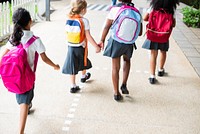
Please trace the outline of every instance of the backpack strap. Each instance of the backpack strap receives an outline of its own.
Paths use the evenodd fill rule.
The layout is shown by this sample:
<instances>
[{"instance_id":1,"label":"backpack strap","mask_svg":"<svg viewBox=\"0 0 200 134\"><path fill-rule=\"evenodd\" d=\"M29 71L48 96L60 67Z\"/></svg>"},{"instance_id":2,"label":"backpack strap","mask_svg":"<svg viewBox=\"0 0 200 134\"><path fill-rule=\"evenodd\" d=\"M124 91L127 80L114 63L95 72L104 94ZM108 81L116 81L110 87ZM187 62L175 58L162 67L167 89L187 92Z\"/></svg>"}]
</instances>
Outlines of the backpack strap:
<instances>
[{"instance_id":1,"label":"backpack strap","mask_svg":"<svg viewBox=\"0 0 200 134\"><path fill-rule=\"evenodd\" d=\"M28 48L37 38L38 40L38 37L33 35L26 43L24 46L24 48Z\"/></svg>"},{"instance_id":2,"label":"backpack strap","mask_svg":"<svg viewBox=\"0 0 200 134\"><path fill-rule=\"evenodd\" d=\"M78 19L81 25L81 30L80 34L81 38L80 36L81 40L79 41L82 42L85 40L85 44L84 55L84 66L87 66L87 62L88 50L88 44L87 40L85 36L85 32L84 23L82 19L82 16L78 15L72 15L74 16L69 16L70 19Z\"/></svg>"},{"instance_id":3,"label":"backpack strap","mask_svg":"<svg viewBox=\"0 0 200 134\"><path fill-rule=\"evenodd\" d=\"M24 46L24 48L28 48L35 40L39 38L39 37L33 35L27 42ZM36 70L38 60L39 56L39 55L36 51L35 53L34 66L34 71L33 69L34 73Z\"/></svg>"},{"instance_id":4,"label":"backpack strap","mask_svg":"<svg viewBox=\"0 0 200 134\"><path fill-rule=\"evenodd\" d=\"M134 7L134 3L133 6L126 5L122 5L116 15L115 19L113 21L113 25L114 23L122 12L127 9L130 9L135 11L140 14L139 10Z\"/></svg>"},{"instance_id":5,"label":"backpack strap","mask_svg":"<svg viewBox=\"0 0 200 134\"><path fill-rule=\"evenodd\" d=\"M75 15L71 16L70 14L69 18L73 20L77 19L80 23L80 29L81 27L80 36L81 36L80 39L81 39L80 42L83 42L85 39L85 33L84 24L82 18L83 17L79 15Z\"/></svg>"}]
</instances>

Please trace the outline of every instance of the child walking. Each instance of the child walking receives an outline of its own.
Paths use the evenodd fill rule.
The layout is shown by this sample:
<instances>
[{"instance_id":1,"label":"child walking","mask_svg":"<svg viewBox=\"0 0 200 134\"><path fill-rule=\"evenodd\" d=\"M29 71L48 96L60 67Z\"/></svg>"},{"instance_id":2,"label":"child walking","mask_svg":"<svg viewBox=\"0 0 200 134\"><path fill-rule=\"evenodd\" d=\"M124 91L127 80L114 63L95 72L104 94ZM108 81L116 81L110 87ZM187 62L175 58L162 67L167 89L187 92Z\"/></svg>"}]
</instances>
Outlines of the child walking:
<instances>
[{"instance_id":1,"label":"child walking","mask_svg":"<svg viewBox=\"0 0 200 134\"><path fill-rule=\"evenodd\" d=\"M151 84L155 84L156 82L155 72L156 68L157 58L158 54L158 50L160 50L160 57L159 64L158 73L157 75L161 77L164 76L165 72L164 67L167 55L166 52L168 51L169 47L169 40L163 41L161 41L161 37L159 37L152 39L148 39L148 35L147 38L144 43L142 47L146 49L150 50L150 74L149 81ZM164 14L168 13L170 15L171 13L172 19L172 23L170 27L171 31L174 26L175 28L176 21L174 16L176 8L179 3L179 0L152 0L150 4L150 7L144 17L144 21L148 21L150 24L149 17L150 19L150 14L154 11L158 11L163 10ZM161 26L164 27L166 26Z\"/></svg>"},{"instance_id":2,"label":"child walking","mask_svg":"<svg viewBox=\"0 0 200 134\"><path fill-rule=\"evenodd\" d=\"M66 43L68 46L68 50L64 65L62 69L62 73L70 75L70 79L71 83L70 91L71 93L75 93L80 90L79 86L76 83L76 76L80 70L81 72L82 70L82 75L81 82L86 82L90 77L91 75L88 71L86 74L86 69L91 69L92 65L90 61L87 57L88 53L88 49L87 42L88 41L93 45L97 53L101 51L101 49L94 39L90 33L90 28L88 19L83 17L86 14L87 10L87 2L84 0L72 0L71 2L71 6L72 6L66 22L66 29L67 39Z\"/></svg>"},{"instance_id":3,"label":"child walking","mask_svg":"<svg viewBox=\"0 0 200 134\"><path fill-rule=\"evenodd\" d=\"M29 40L30 39L34 36L32 31L30 31L31 29L32 21L31 17L29 13L26 9L22 8L18 8L14 13L12 17L13 22L14 26L14 29L9 41L8 41L6 45L6 49L3 52L1 57L0 58L0 62L2 58L2 57L12 49L13 49L19 45L21 43L25 45ZM25 126L28 113L32 105L32 100L34 96L34 85L32 85L32 89L22 94L16 94L16 98L17 102L20 106L20 113L19 132L20 134L24 134ZM42 42L40 38L37 38L26 50L28 55L27 60L28 58L28 62L32 70L35 71L36 67L34 63L35 56L35 52L37 52L45 63L51 66L56 70L58 70L60 69L59 65L55 64L49 59L45 53L45 47Z\"/></svg>"},{"instance_id":4,"label":"child walking","mask_svg":"<svg viewBox=\"0 0 200 134\"><path fill-rule=\"evenodd\" d=\"M107 56L112 58L112 79L114 90L114 100L119 101L123 99L122 95L119 91L119 75L121 56L123 59L123 78L122 82L121 87L120 87L123 94L129 94L129 92L127 88L127 82L129 74L131 64L130 60L132 56L133 52L133 49L135 45L135 40L132 40L132 38L137 38L135 37L142 34L142 27L141 20L142 20L141 16L139 12L136 8L135 9L132 2L131 4L131 0L119 0L120 4L119 2L117 6L112 7L107 17L106 23L103 30L101 38L101 42L103 47L104 47L104 43L109 30L111 30L111 35L109 39L103 55ZM114 29L115 29L115 23L116 23L121 20L116 20L116 18L120 18L122 14L122 11L120 15L119 12L120 12L122 6L134 8L137 12L133 13L136 18L130 19L129 14L131 13L125 13L129 15L128 16L126 20L127 23L121 24L122 34L124 30L125 31L124 36L124 40L128 40L126 41L120 40L116 37L116 39L113 37L119 36ZM131 24L133 19L138 19L138 24L133 26ZM128 12L130 10L125 10L125 12L127 11ZM134 33L135 30L138 33ZM126 39L126 38L130 37L130 39ZM134 23L137 21L135 20L133 22ZM129 22L131 23L129 26ZM125 25L124 27L122 26Z\"/></svg>"}]
</instances>

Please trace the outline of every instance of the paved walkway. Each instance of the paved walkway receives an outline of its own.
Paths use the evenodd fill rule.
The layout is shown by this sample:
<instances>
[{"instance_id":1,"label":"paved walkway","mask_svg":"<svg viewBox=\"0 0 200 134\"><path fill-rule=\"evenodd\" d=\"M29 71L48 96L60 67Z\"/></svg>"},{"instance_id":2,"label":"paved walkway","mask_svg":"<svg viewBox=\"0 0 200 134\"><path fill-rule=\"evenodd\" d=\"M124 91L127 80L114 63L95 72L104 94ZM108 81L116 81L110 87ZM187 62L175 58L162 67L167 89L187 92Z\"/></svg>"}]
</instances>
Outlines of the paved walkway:
<instances>
[{"instance_id":1,"label":"paved walkway","mask_svg":"<svg viewBox=\"0 0 200 134\"><path fill-rule=\"evenodd\" d=\"M177 27L174 31L173 35L170 39L170 49L167 60L166 67L167 74L166 77L157 77L158 81L157 85L150 85L148 81L149 73L149 52L140 48L146 37L140 37L137 41L138 50L133 53L131 72L128 83L130 94L124 97L123 102L118 103L113 100L113 91L111 79L111 62L110 58L103 57L102 54L96 54L93 47L89 45L89 57L93 64L93 68L89 70L92 74L91 80L84 84L79 83L82 92L75 94L70 94L69 89L70 85L68 77L59 71L55 71L50 67L45 65L40 59L37 70L37 76L35 92L35 96L33 102L32 114L28 116L26 128L26 134L116 134L200 134L200 80L198 75L178 44L178 42L175 38L180 23L178 21ZM64 43L65 39L64 25L65 21L65 16L68 11L67 6L70 2L65 0L59 1L52 1L52 8L56 10L51 14L51 22L44 22L40 21L33 26L32 29L36 35L40 36L47 49L47 55L54 61L62 66L64 61L67 49ZM19 118L19 108L16 102L14 94L8 93L0 81L0 134L13 134L17 133L18 122ZM89 10L86 16L90 21L92 34L97 41L100 39L100 35L105 18L108 12L94 9ZM96 1L92 0L88 0L89 4L109 5L111 1L107 0ZM141 9L145 9L149 4L145 1L138 1L134 0L135 4ZM77 81L79 81L80 75L77 75ZM185 27L180 27L180 31Z\"/></svg>"},{"instance_id":2,"label":"paved walkway","mask_svg":"<svg viewBox=\"0 0 200 134\"><path fill-rule=\"evenodd\" d=\"M179 7L178 6L177 19L177 25L173 32L173 38L174 38L181 49L199 76L200 78L200 28L188 28L182 21L183 15L179 12L181 12L181 8L187 6L181 3Z\"/></svg>"}]
</instances>

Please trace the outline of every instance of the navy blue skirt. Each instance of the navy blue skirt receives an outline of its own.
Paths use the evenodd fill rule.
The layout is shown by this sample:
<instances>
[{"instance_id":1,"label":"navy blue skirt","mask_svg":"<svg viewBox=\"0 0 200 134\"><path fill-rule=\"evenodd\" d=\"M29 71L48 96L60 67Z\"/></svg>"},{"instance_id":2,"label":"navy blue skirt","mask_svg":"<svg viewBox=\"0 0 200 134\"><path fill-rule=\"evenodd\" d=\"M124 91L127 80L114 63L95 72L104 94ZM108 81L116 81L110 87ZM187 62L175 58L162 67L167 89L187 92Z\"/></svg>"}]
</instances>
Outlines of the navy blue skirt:
<instances>
[{"instance_id":1,"label":"navy blue skirt","mask_svg":"<svg viewBox=\"0 0 200 134\"><path fill-rule=\"evenodd\" d=\"M129 57L129 60L132 56L133 52L133 46L136 44L128 44L120 43L116 41L111 38L108 40L108 43L106 47L103 55L106 56L113 58L121 57L122 55L126 55L128 59Z\"/></svg>"},{"instance_id":2,"label":"navy blue skirt","mask_svg":"<svg viewBox=\"0 0 200 134\"><path fill-rule=\"evenodd\" d=\"M62 73L67 74L74 75L78 74L78 72L86 69L90 69L92 66L92 65L89 59L87 57L87 66L84 66L84 54L85 48L81 47L83 46L78 47L74 47L68 46L68 51L67 56L66 58L62 69Z\"/></svg>"},{"instance_id":3,"label":"navy blue skirt","mask_svg":"<svg viewBox=\"0 0 200 134\"><path fill-rule=\"evenodd\" d=\"M146 39L143 45L142 44L142 48L150 50L155 50L168 51L169 47L169 41L165 43L161 43L153 42L147 39Z\"/></svg>"}]
</instances>

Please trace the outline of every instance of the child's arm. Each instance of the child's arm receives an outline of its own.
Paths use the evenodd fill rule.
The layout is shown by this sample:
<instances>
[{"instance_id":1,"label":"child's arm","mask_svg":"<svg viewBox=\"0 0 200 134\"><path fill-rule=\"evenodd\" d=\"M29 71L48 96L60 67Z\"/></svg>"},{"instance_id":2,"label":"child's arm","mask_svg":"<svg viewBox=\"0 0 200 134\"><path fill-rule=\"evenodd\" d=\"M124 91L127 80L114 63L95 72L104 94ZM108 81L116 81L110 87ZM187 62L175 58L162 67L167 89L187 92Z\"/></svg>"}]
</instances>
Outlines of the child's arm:
<instances>
[{"instance_id":1,"label":"child's arm","mask_svg":"<svg viewBox=\"0 0 200 134\"><path fill-rule=\"evenodd\" d=\"M107 19L106 23L103 30L101 38L101 42L103 46L104 49L104 45L105 39L107 35L112 24L113 20Z\"/></svg>"},{"instance_id":2,"label":"child's arm","mask_svg":"<svg viewBox=\"0 0 200 134\"><path fill-rule=\"evenodd\" d=\"M143 19L144 21L148 21L149 17L149 13L148 13L144 15Z\"/></svg>"},{"instance_id":3,"label":"child's arm","mask_svg":"<svg viewBox=\"0 0 200 134\"><path fill-rule=\"evenodd\" d=\"M9 52L10 50L6 48L1 54L0 57L0 64L1 66L1 61L3 56Z\"/></svg>"},{"instance_id":4,"label":"child's arm","mask_svg":"<svg viewBox=\"0 0 200 134\"><path fill-rule=\"evenodd\" d=\"M57 64L54 64L47 56L45 52L44 52L40 54L41 57L44 62L49 65L53 67L54 67L55 70L59 70L60 68L61 67Z\"/></svg>"},{"instance_id":5,"label":"child's arm","mask_svg":"<svg viewBox=\"0 0 200 134\"><path fill-rule=\"evenodd\" d=\"M92 36L91 37L90 30L85 30L85 34L88 41L95 47L96 51L96 53L100 52L101 50L101 49Z\"/></svg>"}]
</instances>

